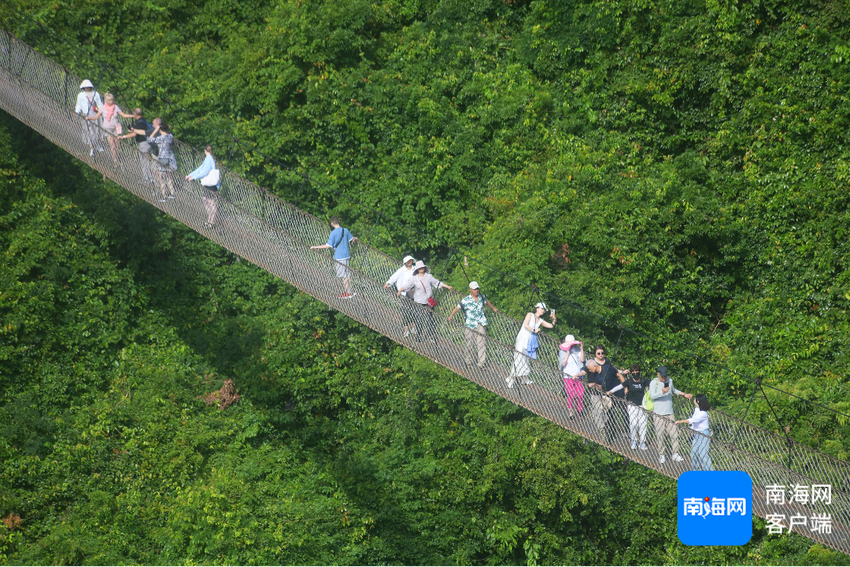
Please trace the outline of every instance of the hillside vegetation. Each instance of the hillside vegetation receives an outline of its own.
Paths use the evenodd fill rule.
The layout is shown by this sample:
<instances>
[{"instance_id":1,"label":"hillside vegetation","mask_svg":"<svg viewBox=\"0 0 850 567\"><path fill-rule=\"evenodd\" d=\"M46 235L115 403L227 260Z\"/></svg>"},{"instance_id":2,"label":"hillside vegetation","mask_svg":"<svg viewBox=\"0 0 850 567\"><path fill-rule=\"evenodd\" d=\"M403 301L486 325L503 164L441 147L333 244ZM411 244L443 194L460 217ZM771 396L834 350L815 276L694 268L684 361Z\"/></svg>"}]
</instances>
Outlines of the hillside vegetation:
<instances>
[{"instance_id":1,"label":"hillside vegetation","mask_svg":"<svg viewBox=\"0 0 850 567\"><path fill-rule=\"evenodd\" d=\"M850 287L848 264L848 8L843 1L800 3L474 1L308 2L142 0L99 2L27 0L13 2L58 32L50 38L9 9L0 18L18 36L128 102L164 116L182 140L229 149L233 166L287 199L297 197L254 148L308 171L312 177L505 271L640 331L844 412L850 410L847 381ZM0 559L10 563L749 563L846 564L848 559L795 536L767 537L759 520L752 544L734 549L689 549L676 542L674 482L609 455L393 345L181 227L66 156L4 114L0 128L0 516ZM778 409L798 439L844 459L850 452L847 423L787 399ZM355 227L367 225L363 210L315 183L300 204L321 215L340 211ZM711 395L732 409L746 405L748 388L738 377L702 376ZM243 398L224 412L198 399L232 378ZM582 329L586 342L617 340L604 325L590 321ZM505 307L521 315L527 294L505 282ZM398 247L439 254L400 231L394 235ZM105 73L95 61L106 61L123 76ZM566 242L571 262L558 261ZM227 133L245 142L235 149Z\"/></svg>"}]
</instances>

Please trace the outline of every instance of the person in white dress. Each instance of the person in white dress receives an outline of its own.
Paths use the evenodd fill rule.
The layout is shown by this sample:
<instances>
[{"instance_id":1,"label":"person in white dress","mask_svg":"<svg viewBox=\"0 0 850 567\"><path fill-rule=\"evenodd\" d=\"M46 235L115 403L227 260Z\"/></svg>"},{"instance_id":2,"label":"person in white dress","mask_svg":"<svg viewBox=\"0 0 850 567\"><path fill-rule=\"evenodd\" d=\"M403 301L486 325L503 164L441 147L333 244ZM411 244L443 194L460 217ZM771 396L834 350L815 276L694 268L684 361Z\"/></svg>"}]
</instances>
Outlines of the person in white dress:
<instances>
[{"instance_id":1,"label":"person in white dress","mask_svg":"<svg viewBox=\"0 0 850 567\"><path fill-rule=\"evenodd\" d=\"M533 334L538 334L540 327L553 328L556 321L556 316L552 315L552 324L542 319L548 309L544 303L541 302L536 304L533 312L526 315L516 339L513 364L509 376L505 379L509 388L513 388L517 378L521 379L523 384L532 384L532 382L528 377L531 372L527 350L529 340Z\"/></svg>"}]
</instances>

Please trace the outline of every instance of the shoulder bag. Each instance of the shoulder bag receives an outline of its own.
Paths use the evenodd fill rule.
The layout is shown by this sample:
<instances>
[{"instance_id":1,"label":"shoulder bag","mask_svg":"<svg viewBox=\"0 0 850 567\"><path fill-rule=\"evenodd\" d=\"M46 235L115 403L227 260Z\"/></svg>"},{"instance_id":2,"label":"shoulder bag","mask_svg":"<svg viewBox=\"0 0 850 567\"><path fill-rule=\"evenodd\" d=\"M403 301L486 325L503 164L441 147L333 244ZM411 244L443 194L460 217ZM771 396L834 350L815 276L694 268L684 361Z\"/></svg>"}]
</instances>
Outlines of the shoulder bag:
<instances>
[{"instance_id":1,"label":"shoulder bag","mask_svg":"<svg viewBox=\"0 0 850 567\"><path fill-rule=\"evenodd\" d=\"M200 180L202 185L209 188L216 188L220 181L220 171L216 163L209 173Z\"/></svg>"}]
</instances>

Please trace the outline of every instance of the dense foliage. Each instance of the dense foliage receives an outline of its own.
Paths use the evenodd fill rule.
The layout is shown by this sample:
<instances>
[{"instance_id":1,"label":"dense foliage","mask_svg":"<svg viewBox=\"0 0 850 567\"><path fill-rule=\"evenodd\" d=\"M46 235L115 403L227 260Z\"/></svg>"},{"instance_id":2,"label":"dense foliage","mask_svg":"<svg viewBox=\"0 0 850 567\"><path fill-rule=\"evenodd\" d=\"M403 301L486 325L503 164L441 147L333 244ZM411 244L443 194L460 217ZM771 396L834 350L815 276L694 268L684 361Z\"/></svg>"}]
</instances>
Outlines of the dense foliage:
<instances>
[{"instance_id":1,"label":"dense foliage","mask_svg":"<svg viewBox=\"0 0 850 567\"><path fill-rule=\"evenodd\" d=\"M28 0L20 3L60 33L48 38L6 11L7 24L26 40L128 101L164 113L181 139L225 147L231 133L451 245L468 248L482 260L640 330L844 411L849 410L847 379L850 289L847 242L847 9L842 1L799 3L472 1L321 2ZM0 137L0 511L0 560L29 563L701 563L846 563L848 559L795 537L767 538L760 528L751 545L740 549L686 550L674 540L673 482L623 462L411 356L155 213L4 117ZM810 407L788 403L779 408L801 440L845 458L850 450L845 423L813 420ZM232 163L286 197L294 197L267 160L248 150ZM235 380L243 400L223 413L196 398L219 388L226 377ZM713 379L710 392L730 405L746 402L746 388L732 376ZM357 220L358 210L316 185L323 203ZM93 58L107 61L126 76L102 75ZM570 243L570 264L556 261L564 243ZM602 328L588 327L586 341L601 339Z\"/></svg>"}]
</instances>

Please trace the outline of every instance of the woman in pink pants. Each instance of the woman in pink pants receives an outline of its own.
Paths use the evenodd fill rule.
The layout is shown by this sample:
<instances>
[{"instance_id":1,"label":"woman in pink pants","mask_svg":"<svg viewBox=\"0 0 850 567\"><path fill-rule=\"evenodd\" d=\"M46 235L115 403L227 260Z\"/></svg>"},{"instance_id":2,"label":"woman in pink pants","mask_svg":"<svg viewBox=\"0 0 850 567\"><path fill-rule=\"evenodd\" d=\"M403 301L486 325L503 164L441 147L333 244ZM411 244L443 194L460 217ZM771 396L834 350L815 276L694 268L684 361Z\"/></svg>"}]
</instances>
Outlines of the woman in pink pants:
<instances>
[{"instance_id":1,"label":"woman in pink pants","mask_svg":"<svg viewBox=\"0 0 850 567\"><path fill-rule=\"evenodd\" d=\"M564 385L567 397L567 402L571 419L583 409L584 388L582 382L582 378L586 373L584 368L585 356L581 342L576 340L573 335L567 335L563 344L560 344L559 361L564 377Z\"/></svg>"}]
</instances>

